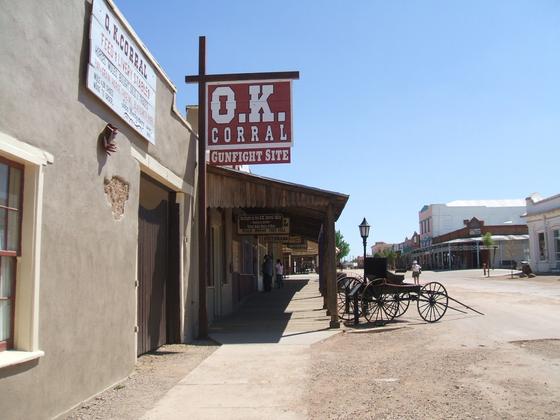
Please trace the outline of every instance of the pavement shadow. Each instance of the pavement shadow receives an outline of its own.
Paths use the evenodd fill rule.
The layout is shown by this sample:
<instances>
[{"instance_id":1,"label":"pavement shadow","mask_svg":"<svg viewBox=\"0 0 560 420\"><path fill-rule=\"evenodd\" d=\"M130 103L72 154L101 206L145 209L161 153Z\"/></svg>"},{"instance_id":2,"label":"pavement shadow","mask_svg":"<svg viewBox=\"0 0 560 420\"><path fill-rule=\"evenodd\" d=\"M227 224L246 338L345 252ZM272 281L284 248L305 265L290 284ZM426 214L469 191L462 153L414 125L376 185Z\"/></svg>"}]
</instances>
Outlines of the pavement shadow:
<instances>
[{"instance_id":1,"label":"pavement shadow","mask_svg":"<svg viewBox=\"0 0 560 420\"><path fill-rule=\"evenodd\" d=\"M267 293L262 292L252 295L237 312L212 324L209 329L210 337L214 340L222 344L278 343L282 337L288 323L293 313L285 311L295 295L309 283L309 279L288 279L284 281L284 287Z\"/></svg>"}]
</instances>

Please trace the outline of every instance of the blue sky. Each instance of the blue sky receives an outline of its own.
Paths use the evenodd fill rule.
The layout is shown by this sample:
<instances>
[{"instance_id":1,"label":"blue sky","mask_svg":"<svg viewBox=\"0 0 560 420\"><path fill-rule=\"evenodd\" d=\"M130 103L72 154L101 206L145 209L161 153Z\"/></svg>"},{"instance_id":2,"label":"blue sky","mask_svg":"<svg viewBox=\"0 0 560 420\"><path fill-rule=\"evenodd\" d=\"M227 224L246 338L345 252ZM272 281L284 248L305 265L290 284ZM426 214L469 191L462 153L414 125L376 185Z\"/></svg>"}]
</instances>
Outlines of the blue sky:
<instances>
[{"instance_id":1,"label":"blue sky","mask_svg":"<svg viewBox=\"0 0 560 420\"><path fill-rule=\"evenodd\" d=\"M418 229L418 212L424 204L443 203L460 199L522 199L534 192L547 196L560 193L559 173L560 103L560 0L382 1L202 1L179 1L116 0L117 5L178 88L177 108L198 102L196 86L184 84L184 75L198 73L198 35L207 36L207 73L226 73L299 70L301 78L293 84L294 142L291 164L252 166L253 173L351 195L337 226L356 256L363 252L358 226L364 216L372 226L368 246L376 241L399 242Z\"/></svg>"}]
</instances>

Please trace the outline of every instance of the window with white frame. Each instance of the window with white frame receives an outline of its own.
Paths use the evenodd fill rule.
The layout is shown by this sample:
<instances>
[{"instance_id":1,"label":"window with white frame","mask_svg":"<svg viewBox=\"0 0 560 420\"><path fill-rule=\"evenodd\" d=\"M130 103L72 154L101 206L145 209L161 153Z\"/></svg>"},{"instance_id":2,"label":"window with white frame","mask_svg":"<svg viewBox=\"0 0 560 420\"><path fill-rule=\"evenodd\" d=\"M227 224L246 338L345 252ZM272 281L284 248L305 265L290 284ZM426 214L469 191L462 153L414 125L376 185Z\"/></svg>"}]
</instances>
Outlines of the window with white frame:
<instances>
[{"instance_id":1,"label":"window with white frame","mask_svg":"<svg viewBox=\"0 0 560 420\"><path fill-rule=\"evenodd\" d=\"M555 250L555 260L560 263L560 229L555 229L557 230L553 230L553 238Z\"/></svg>"},{"instance_id":2,"label":"window with white frame","mask_svg":"<svg viewBox=\"0 0 560 420\"><path fill-rule=\"evenodd\" d=\"M53 156L45 151L4 133L0 132L0 349L0 369L5 367L32 360L44 355L39 346L39 305L41 238L44 168L55 161Z\"/></svg>"},{"instance_id":3,"label":"window with white frame","mask_svg":"<svg viewBox=\"0 0 560 420\"><path fill-rule=\"evenodd\" d=\"M21 256L21 226L23 174L23 166L15 162L0 157L0 351L12 348L14 336L13 332L15 303L16 277L16 257Z\"/></svg>"}]
</instances>

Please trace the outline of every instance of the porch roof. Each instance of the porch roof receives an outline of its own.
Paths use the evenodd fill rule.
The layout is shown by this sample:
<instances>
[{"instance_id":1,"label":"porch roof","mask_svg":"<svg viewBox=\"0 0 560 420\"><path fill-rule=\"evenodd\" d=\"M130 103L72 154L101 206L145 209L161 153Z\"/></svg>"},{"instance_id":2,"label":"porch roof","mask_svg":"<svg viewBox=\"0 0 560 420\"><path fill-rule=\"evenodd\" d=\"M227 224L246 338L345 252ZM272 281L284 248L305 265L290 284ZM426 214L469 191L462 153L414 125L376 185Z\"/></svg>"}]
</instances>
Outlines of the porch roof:
<instances>
[{"instance_id":1,"label":"porch roof","mask_svg":"<svg viewBox=\"0 0 560 420\"><path fill-rule=\"evenodd\" d=\"M529 234L523 234L521 235L492 235L492 239L495 241L503 241L518 240L522 240L529 239ZM454 239L449 241L433 244L433 246L437 246L441 245L459 243L482 242L483 238L481 237L474 237L470 238L462 238Z\"/></svg>"},{"instance_id":2,"label":"porch roof","mask_svg":"<svg viewBox=\"0 0 560 420\"><path fill-rule=\"evenodd\" d=\"M290 218L291 233L316 241L322 224L324 223L328 206L332 206L334 221L339 218L348 200L348 195L284 181L269 178L222 167L208 166L207 177L207 206L213 208L241 208L252 214L276 212L281 213Z\"/></svg>"}]
</instances>

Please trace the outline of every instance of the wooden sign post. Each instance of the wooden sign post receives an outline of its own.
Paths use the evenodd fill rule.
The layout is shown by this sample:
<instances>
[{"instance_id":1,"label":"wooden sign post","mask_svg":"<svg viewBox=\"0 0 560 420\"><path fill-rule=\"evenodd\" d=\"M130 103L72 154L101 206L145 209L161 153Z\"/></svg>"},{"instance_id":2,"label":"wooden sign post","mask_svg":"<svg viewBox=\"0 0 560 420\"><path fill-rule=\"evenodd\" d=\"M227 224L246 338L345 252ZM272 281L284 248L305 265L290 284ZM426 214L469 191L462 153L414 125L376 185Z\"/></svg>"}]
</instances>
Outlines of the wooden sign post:
<instances>
[{"instance_id":1,"label":"wooden sign post","mask_svg":"<svg viewBox=\"0 0 560 420\"><path fill-rule=\"evenodd\" d=\"M207 116L208 110L207 99L207 87L209 83L236 82L255 82L258 86L258 81L282 81L299 79L299 71L281 72L224 74L206 75L206 40L205 36L199 36L199 70L198 75L185 76L185 83L198 83L198 139L199 143L198 154L198 209L199 221L198 225L199 269L199 338L206 338L208 334L208 320L206 304L206 293L208 269L207 258L207 210L206 187L206 155L208 135L207 130ZM281 148L276 144L270 149L269 139L266 132L262 139L262 148L266 150L259 155L256 150L251 156L265 156L268 149L273 150ZM279 153L269 153L275 160L278 156L278 161L254 162L247 161L247 163L286 163L286 159L282 162L282 158L287 152L283 151ZM238 151L244 148L240 141L236 146L236 156L245 156ZM253 94L261 99L267 94L261 90ZM285 114L278 116L278 120L287 118ZM223 164L231 166L236 166L231 161ZM247 143L254 148L256 146L248 141ZM286 134L282 131L278 138ZM264 105L259 106L261 112Z\"/></svg>"}]
</instances>

